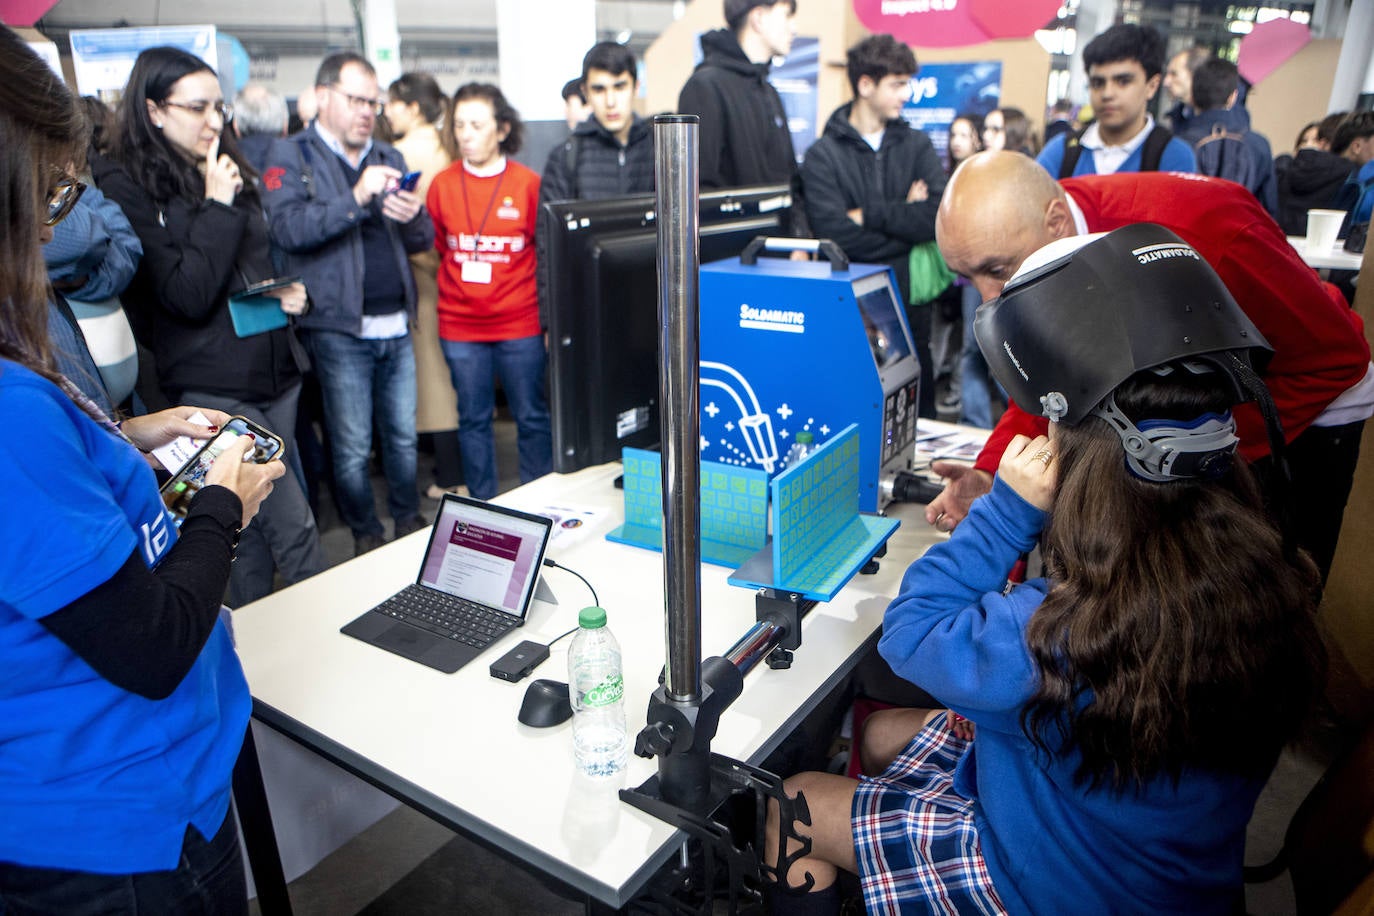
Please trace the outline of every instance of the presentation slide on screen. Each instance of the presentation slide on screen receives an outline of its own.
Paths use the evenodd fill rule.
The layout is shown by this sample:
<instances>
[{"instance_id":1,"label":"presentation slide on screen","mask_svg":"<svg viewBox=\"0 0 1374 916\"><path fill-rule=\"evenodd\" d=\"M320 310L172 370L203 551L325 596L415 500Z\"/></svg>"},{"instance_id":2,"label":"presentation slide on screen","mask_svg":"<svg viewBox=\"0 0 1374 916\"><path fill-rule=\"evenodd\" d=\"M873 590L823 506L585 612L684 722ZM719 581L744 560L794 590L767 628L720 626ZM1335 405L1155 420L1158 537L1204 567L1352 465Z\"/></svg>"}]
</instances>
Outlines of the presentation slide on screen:
<instances>
[{"instance_id":1,"label":"presentation slide on screen","mask_svg":"<svg viewBox=\"0 0 1374 916\"><path fill-rule=\"evenodd\" d=\"M521 520L495 516L477 521L450 510L441 519L426 564L423 578L426 584L462 598L515 613L520 612L538 547L541 532L521 530Z\"/></svg>"}]
</instances>

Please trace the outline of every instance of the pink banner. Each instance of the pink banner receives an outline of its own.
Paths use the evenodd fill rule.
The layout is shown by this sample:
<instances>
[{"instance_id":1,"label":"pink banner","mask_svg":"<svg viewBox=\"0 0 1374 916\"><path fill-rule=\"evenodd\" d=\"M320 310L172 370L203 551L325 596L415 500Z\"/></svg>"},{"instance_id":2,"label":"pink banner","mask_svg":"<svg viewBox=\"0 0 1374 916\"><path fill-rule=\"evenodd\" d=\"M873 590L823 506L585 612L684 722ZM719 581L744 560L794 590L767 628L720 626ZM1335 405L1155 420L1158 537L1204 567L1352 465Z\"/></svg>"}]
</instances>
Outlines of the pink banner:
<instances>
[{"instance_id":1,"label":"pink banner","mask_svg":"<svg viewBox=\"0 0 1374 916\"><path fill-rule=\"evenodd\" d=\"M1278 18L1256 25L1252 31L1241 39L1237 65L1240 74L1253 85L1261 81L1294 55L1312 39L1308 25L1293 22L1287 18Z\"/></svg>"},{"instance_id":2,"label":"pink banner","mask_svg":"<svg viewBox=\"0 0 1374 916\"><path fill-rule=\"evenodd\" d=\"M872 32L891 34L904 43L918 47L956 47L982 43L994 39L1027 37L1054 21L1061 4L1060 0L1020 0L1015 4L1002 0L853 0L854 10L861 22Z\"/></svg>"},{"instance_id":3,"label":"pink banner","mask_svg":"<svg viewBox=\"0 0 1374 916\"><path fill-rule=\"evenodd\" d=\"M46 12L56 5L57 0L0 0L0 21L14 28L32 27Z\"/></svg>"},{"instance_id":4,"label":"pink banner","mask_svg":"<svg viewBox=\"0 0 1374 916\"><path fill-rule=\"evenodd\" d=\"M516 560L521 544L521 539L515 535L497 531L457 520L454 525L450 540L452 544L512 561Z\"/></svg>"}]
</instances>

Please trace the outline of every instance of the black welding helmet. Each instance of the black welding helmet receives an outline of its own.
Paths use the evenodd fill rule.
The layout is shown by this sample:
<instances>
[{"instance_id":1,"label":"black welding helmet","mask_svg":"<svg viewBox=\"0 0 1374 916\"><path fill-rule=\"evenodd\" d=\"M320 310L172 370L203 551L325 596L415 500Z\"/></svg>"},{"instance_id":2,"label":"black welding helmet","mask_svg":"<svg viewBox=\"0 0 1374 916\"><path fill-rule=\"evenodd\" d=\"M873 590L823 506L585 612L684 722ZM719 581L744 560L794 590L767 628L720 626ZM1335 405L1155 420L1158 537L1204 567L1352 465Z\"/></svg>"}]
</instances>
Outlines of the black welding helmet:
<instances>
[{"instance_id":1,"label":"black welding helmet","mask_svg":"<svg viewBox=\"0 0 1374 916\"><path fill-rule=\"evenodd\" d=\"M1030 255L997 299L979 308L974 331L992 373L1021 408L1072 427L1092 413L1104 418L1120 435L1133 473L1154 481L1207 475L1227 464L1236 443L1231 416L1204 417L1191 424L1142 420L1139 428L1119 411L1110 395L1126 379L1143 370L1221 371L1229 380L1238 402L1259 399L1267 416L1277 421L1266 391L1252 369L1252 359L1266 361L1272 349L1211 268L1192 247L1164 227L1139 223L1107 233L1061 239Z\"/></svg>"}]
</instances>

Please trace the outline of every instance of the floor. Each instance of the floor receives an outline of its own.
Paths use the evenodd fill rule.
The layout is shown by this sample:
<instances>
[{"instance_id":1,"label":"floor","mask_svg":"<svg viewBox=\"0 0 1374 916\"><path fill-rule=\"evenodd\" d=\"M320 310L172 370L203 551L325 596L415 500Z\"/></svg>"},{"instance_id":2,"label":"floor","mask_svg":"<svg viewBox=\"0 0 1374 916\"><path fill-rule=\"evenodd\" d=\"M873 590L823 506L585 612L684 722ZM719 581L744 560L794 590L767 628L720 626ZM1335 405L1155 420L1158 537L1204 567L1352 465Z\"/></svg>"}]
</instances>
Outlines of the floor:
<instances>
[{"instance_id":1,"label":"floor","mask_svg":"<svg viewBox=\"0 0 1374 916\"><path fill-rule=\"evenodd\" d=\"M293 908L299 916L422 916L459 913L575 914L584 912L583 901L489 850L471 842L410 809L401 807L349 842L289 886ZM1289 817L1321 773L1322 764L1306 753L1286 751L1260 799L1248 833L1247 862L1255 865L1269 860L1279 849ZM1286 874L1265 884L1246 887L1246 910L1253 916L1287 916L1293 912L1291 885ZM349 531L339 524L325 496L320 515L321 536L331 564L352 558L353 544ZM514 422L499 417L495 425L502 492L516 486ZM429 464L421 455L422 488L428 484ZM422 498L422 509L431 519L437 503ZM373 484L382 498L384 484L378 476ZM252 916L260 914L255 900L250 908Z\"/></svg>"}]
</instances>

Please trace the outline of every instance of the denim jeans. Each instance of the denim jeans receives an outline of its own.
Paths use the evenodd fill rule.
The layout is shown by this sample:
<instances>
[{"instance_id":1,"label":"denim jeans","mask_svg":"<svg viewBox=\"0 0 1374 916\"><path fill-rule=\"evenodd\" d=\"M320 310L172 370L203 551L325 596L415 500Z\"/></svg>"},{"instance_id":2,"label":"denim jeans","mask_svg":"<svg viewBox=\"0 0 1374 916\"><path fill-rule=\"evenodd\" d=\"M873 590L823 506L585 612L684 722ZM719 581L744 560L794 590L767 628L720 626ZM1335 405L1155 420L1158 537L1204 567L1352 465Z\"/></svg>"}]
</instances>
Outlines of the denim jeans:
<instances>
[{"instance_id":1,"label":"denim jeans","mask_svg":"<svg viewBox=\"0 0 1374 916\"><path fill-rule=\"evenodd\" d=\"M187 828L178 866L172 870L109 875L62 869L40 868L0 863L0 916L58 913L69 916L242 916L248 911L245 875L234 816L231 809L214 837L208 840L192 826Z\"/></svg>"},{"instance_id":2,"label":"denim jeans","mask_svg":"<svg viewBox=\"0 0 1374 916\"><path fill-rule=\"evenodd\" d=\"M230 607L241 607L272 592L276 573L280 573L285 585L293 584L323 571L329 565L320 544L316 522L297 474L288 467L287 472L279 478L251 524L242 533L231 570L227 602ZM244 417L263 426L283 438L287 461L296 453L295 433L297 405L300 389L298 384L274 400L249 402L209 392L185 391L182 397L183 403L213 408Z\"/></svg>"},{"instance_id":3,"label":"denim jeans","mask_svg":"<svg viewBox=\"0 0 1374 916\"><path fill-rule=\"evenodd\" d=\"M962 286L963 344L960 367L961 381L961 423L985 429L992 428L991 386L995 383L991 378L986 361L977 343L974 331L975 312L983 300L972 283Z\"/></svg>"},{"instance_id":4,"label":"denim jeans","mask_svg":"<svg viewBox=\"0 0 1374 916\"><path fill-rule=\"evenodd\" d=\"M459 438L464 478L473 498L489 499L498 493L494 436L491 425L494 408L494 375L498 375L517 426L520 481L526 483L552 471L551 427L546 394L546 351L542 334L530 337L493 342L440 341L457 394L459 418Z\"/></svg>"},{"instance_id":5,"label":"denim jeans","mask_svg":"<svg viewBox=\"0 0 1374 916\"><path fill-rule=\"evenodd\" d=\"M377 516L368 465L374 422L378 431L383 468L388 487L388 507L394 521L408 521L420 515L417 488L416 377L413 350L409 336L387 339L363 339L339 332L311 331L303 335L318 377L323 398L326 427L333 455L335 498L342 518L356 537L385 535Z\"/></svg>"}]
</instances>

